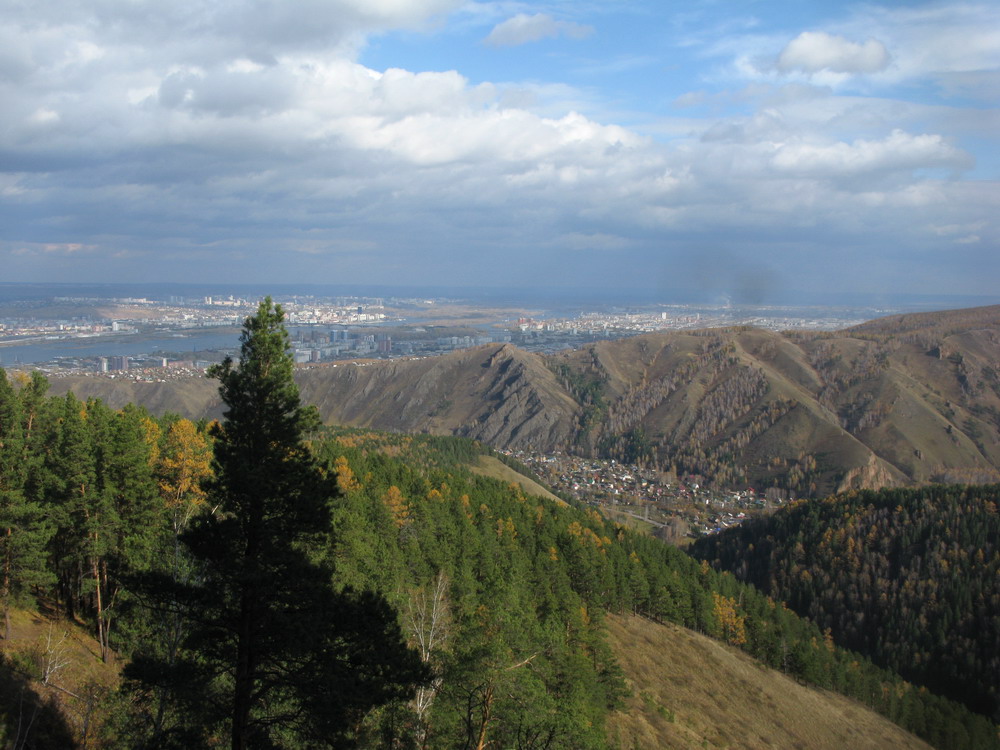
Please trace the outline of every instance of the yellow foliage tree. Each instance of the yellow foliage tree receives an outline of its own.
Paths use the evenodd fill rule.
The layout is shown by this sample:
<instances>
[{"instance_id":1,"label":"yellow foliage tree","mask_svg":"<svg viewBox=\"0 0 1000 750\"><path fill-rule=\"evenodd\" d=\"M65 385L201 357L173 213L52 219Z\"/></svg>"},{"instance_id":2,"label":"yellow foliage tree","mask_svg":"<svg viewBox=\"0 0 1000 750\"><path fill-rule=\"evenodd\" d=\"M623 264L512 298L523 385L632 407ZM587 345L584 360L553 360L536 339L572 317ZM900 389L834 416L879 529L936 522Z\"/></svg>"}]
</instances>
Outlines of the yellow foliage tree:
<instances>
[{"instance_id":1,"label":"yellow foliage tree","mask_svg":"<svg viewBox=\"0 0 1000 750\"><path fill-rule=\"evenodd\" d=\"M159 464L160 456L160 443L162 434L162 430L156 421L147 416L141 419L144 435L144 440L148 448L148 461L150 466L155 468Z\"/></svg>"},{"instance_id":2,"label":"yellow foliage tree","mask_svg":"<svg viewBox=\"0 0 1000 750\"><path fill-rule=\"evenodd\" d=\"M172 515L175 534L179 533L186 525L197 509L205 501L205 493L202 488L202 481L211 475L211 448L203 435L199 434L195 425L190 420L180 419L172 424L168 430L158 459L157 470L160 493Z\"/></svg>"},{"instance_id":3,"label":"yellow foliage tree","mask_svg":"<svg viewBox=\"0 0 1000 750\"><path fill-rule=\"evenodd\" d=\"M736 602L734 598L723 596L713 591L714 607L714 613L723 635L727 642L733 645L741 645L746 643L745 616L739 613Z\"/></svg>"},{"instance_id":4,"label":"yellow foliage tree","mask_svg":"<svg viewBox=\"0 0 1000 750\"><path fill-rule=\"evenodd\" d=\"M360 483L356 480L353 472L349 465L346 456L340 456L335 460L334 465L337 477L337 485L339 490L346 493L361 487Z\"/></svg>"},{"instance_id":5,"label":"yellow foliage tree","mask_svg":"<svg viewBox=\"0 0 1000 750\"><path fill-rule=\"evenodd\" d=\"M389 510L397 527L401 528L410 522L410 511L409 504L399 488L393 485L388 488L385 496L383 497L383 501Z\"/></svg>"}]
</instances>

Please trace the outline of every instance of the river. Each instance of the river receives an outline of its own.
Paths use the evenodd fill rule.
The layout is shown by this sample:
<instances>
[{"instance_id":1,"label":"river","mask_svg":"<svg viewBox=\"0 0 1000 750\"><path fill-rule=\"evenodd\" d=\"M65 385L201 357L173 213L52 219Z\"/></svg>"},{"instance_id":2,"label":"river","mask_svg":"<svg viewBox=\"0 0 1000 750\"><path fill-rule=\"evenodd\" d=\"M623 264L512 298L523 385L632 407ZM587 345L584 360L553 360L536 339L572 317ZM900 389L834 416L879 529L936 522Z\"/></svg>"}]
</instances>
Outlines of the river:
<instances>
[{"instance_id":1,"label":"river","mask_svg":"<svg viewBox=\"0 0 1000 750\"><path fill-rule=\"evenodd\" d=\"M239 346L239 328L190 329L174 333L163 332L132 334L113 334L91 337L35 340L30 343L6 344L0 342L0 366L8 367L23 364L34 364L52 361L57 358L70 357L83 359L100 357L169 354L234 348Z\"/></svg>"}]
</instances>

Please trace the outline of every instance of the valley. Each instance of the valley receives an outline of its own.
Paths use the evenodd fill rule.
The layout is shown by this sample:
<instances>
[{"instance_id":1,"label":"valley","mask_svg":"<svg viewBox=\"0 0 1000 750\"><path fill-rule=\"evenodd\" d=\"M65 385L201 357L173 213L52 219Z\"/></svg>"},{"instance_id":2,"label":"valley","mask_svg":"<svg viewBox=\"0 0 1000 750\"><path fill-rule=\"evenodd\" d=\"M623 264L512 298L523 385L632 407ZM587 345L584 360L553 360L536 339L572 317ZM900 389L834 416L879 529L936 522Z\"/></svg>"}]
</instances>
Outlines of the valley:
<instances>
[{"instance_id":1,"label":"valley","mask_svg":"<svg viewBox=\"0 0 1000 750\"><path fill-rule=\"evenodd\" d=\"M498 449L606 458L651 467L677 480L728 488L777 489L789 497L814 497L838 491L949 481L996 481L1000 472L1000 306L891 317L836 332L776 332L743 326L646 334L551 354L530 353L511 344L488 344L434 357L321 364L298 368L295 377L306 401L316 405L325 423L474 438ZM222 412L214 388L208 380L194 375L165 382L133 382L90 377L53 377L53 392L100 398L116 408L134 401L157 413L169 411L193 418L218 418Z\"/></svg>"}]
</instances>

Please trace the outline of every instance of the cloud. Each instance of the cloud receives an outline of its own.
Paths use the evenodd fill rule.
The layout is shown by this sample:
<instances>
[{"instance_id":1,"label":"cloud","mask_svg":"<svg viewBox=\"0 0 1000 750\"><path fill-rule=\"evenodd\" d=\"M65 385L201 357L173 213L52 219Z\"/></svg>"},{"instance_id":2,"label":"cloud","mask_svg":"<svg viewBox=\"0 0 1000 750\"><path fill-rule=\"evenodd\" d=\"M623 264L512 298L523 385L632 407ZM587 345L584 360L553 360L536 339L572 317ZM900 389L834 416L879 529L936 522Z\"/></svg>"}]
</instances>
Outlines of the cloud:
<instances>
[{"instance_id":1,"label":"cloud","mask_svg":"<svg viewBox=\"0 0 1000 750\"><path fill-rule=\"evenodd\" d=\"M691 92L686 92L675 98L672 104L677 108L686 108L699 106L705 102L707 96L704 91L695 91Z\"/></svg>"},{"instance_id":2,"label":"cloud","mask_svg":"<svg viewBox=\"0 0 1000 750\"><path fill-rule=\"evenodd\" d=\"M690 107L681 118L644 112L641 128L621 125L623 105L595 87L544 77L526 84L456 69L430 70L368 67L357 58L368 34L425 27L457 4L451 0L281 3L241 2L52 3L17 4L0 25L0 241L5 279L167 279L241 280L378 282L392 268L408 283L445 284L467 279L494 284L594 283L648 285L693 247L740 248L791 279L806 278L819 257L858 258L893 246L914 254L982 249L988 266L973 280L985 286L1000 270L986 250L997 247L999 229L981 218L1000 214L1000 188L987 180L960 180L976 141L960 137L974 122L982 139L994 138L990 111L928 106L871 94L850 96L812 84L834 67L810 74L803 57L792 75L779 76L773 64L788 35L755 41L757 58L770 60L771 69L727 89L705 75L688 95L675 97L658 74L652 85L661 102ZM539 13L507 27L507 44L586 30ZM896 73L898 44L874 24L871 32L893 49L893 65L866 80ZM462 41L471 47L493 22L480 15ZM864 37L854 28L826 35L842 48ZM750 270L732 287L760 287ZM937 235L928 226L961 228Z\"/></svg>"},{"instance_id":3,"label":"cloud","mask_svg":"<svg viewBox=\"0 0 1000 750\"><path fill-rule=\"evenodd\" d=\"M987 221L979 221L969 224L959 224L939 226L940 225L930 225L928 228L933 234L943 238L950 239L952 244L961 245L972 245L981 243L982 239L979 233L987 226Z\"/></svg>"},{"instance_id":4,"label":"cloud","mask_svg":"<svg viewBox=\"0 0 1000 750\"><path fill-rule=\"evenodd\" d=\"M563 35L577 39L584 38L594 32L592 27L565 21L559 21L544 13L530 15L521 13L510 18L495 26L485 40L486 44L492 46L515 46Z\"/></svg>"},{"instance_id":5,"label":"cloud","mask_svg":"<svg viewBox=\"0 0 1000 750\"><path fill-rule=\"evenodd\" d=\"M572 232L557 238L557 244L562 244L571 249L576 250L605 251L617 251L628 247L629 240L619 236L602 233L586 233Z\"/></svg>"},{"instance_id":6,"label":"cloud","mask_svg":"<svg viewBox=\"0 0 1000 750\"><path fill-rule=\"evenodd\" d=\"M962 234L970 232L977 232L983 229L986 225L986 221L980 221L972 224L966 224L942 225L931 225L927 228L935 234L939 236L949 236L957 234Z\"/></svg>"},{"instance_id":7,"label":"cloud","mask_svg":"<svg viewBox=\"0 0 1000 750\"><path fill-rule=\"evenodd\" d=\"M919 4L912 8L905 4L882 8L867 6L850 25L858 33L873 34L881 38L891 38L894 50L893 68L898 67L900 75L909 78L930 74L972 73L997 69L1000 64L1000 7L995 3L954 2L950 3Z\"/></svg>"},{"instance_id":8,"label":"cloud","mask_svg":"<svg viewBox=\"0 0 1000 750\"><path fill-rule=\"evenodd\" d=\"M23 245L16 246L9 249L9 254L13 256L26 256L33 257L41 255L58 256L69 256L93 253L100 249L95 245L90 245L82 243L28 243Z\"/></svg>"},{"instance_id":9,"label":"cloud","mask_svg":"<svg viewBox=\"0 0 1000 750\"><path fill-rule=\"evenodd\" d=\"M824 32L813 32L805 31L789 43L779 55L777 61L777 68L784 72L796 70L812 73L823 71L852 74L865 73L874 73L885 69L889 65L890 57L884 45L876 39L869 39L863 43L853 42L841 36L832 35Z\"/></svg>"},{"instance_id":10,"label":"cloud","mask_svg":"<svg viewBox=\"0 0 1000 750\"><path fill-rule=\"evenodd\" d=\"M824 29L804 31L790 41L773 33L723 35L705 43L707 54L730 59L729 73L753 80L774 80L775 74L793 77L799 75L838 87L857 85L889 87L902 82L936 82L947 93L995 101L996 75L1000 60L1000 5L993 3L956 2L952 3L864 4L855 6L842 18L830 21Z\"/></svg>"},{"instance_id":11,"label":"cloud","mask_svg":"<svg viewBox=\"0 0 1000 750\"><path fill-rule=\"evenodd\" d=\"M933 168L951 168L958 169L973 165L970 155L947 143L939 134L912 135L898 129L882 140L859 139L849 144L844 142L823 145L806 143L785 144L777 145L771 162L776 169L785 172L805 175L828 176L857 175L879 171L884 172Z\"/></svg>"}]
</instances>

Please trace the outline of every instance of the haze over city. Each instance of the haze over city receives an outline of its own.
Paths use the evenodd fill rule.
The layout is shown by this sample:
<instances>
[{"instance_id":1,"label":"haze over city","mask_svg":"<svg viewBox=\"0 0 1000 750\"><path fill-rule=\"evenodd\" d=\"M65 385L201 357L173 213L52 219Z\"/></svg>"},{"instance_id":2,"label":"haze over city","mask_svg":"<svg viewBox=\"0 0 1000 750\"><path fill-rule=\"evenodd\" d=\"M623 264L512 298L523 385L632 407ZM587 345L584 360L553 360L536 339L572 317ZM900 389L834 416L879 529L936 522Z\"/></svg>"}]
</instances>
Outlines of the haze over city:
<instances>
[{"instance_id":1,"label":"haze over city","mask_svg":"<svg viewBox=\"0 0 1000 750\"><path fill-rule=\"evenodd\" d=\"M1000 276L998 154L1000 70L1000 8L994 3L619 3L422 1L210 2L0 3L0 261L7 282L171 282L411 284L463 287L604 287L648 294L667 289L706 292L749 303L766 303L787 291L991 295Z\"/></svg>"}]
</instances>

